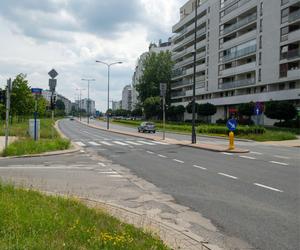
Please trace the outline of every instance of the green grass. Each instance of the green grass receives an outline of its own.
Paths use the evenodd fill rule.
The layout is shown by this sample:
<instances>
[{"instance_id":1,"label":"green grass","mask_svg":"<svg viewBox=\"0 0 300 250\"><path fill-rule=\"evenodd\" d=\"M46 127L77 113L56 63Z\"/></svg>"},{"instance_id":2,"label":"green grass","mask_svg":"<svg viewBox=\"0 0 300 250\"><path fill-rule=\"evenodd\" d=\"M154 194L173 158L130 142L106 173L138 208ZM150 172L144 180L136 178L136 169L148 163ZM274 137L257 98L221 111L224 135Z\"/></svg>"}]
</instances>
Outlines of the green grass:
<instances>
[{"instance_id":1,"label":"green grass","mask_svg":"<svg viewBox=\"0 0 300 250\"><path fill-rule=\"evenodd\" d=\"M20 139L10 144L2 153L2 156L16 156L36 154L53 151L69 149L70 145L70 140L62 139L54 127L51 119L40 119L41 124L40 125L40 140L36 141L29 137L28 130L29 125L28 124L28 120L23 121L19 123L15 121L10 126L10 136L16 136ZM3 129L1 131L0 135L4 133L4 124L2 124ZM53 132L53 139L52 136L52 130Z\"/></svg>"},{"instance_id":2,"label":"green grass","mask_svg":"<svg viewBox=\"0 0 300 250\"><path fill-rule=\"evenodd\" d=\"M15 188L11 185L7 185L0 182L0 249L36 249L40 250L81 249L99 249L108 250L112 249L129 250L151 249L152 250L165 250L170 249L165 246L161 240L130 225L123 223L100 210L90 209L80 202L73 199L67 199L59 197L47 196L35 191L19 189Z\"/></svg>"},{"instance_id":3,"label":"green grass","mask_svg":"<svg viewBox=\"0 0 300 250\"><path fill-rule=\"evenodd\" d=\"M277 141L297 139L296 133L292 130L276 128L266 128L254 126L238 126L238 130L236 132L236 137L238 138L255 140L256 141ZM204 135L220 136L223 137L227 136L229 132L225 125L211 125L201 124L197 126L197 133ZM166 130L170 132L187 133L191 133L191 125L183 123L166 123ZM123 120L113 120L114 123L132 127L136 127L140 125L141 121ZM157 129L162 130L162 122L155 122Z\"/></svg>"}]
</instances>

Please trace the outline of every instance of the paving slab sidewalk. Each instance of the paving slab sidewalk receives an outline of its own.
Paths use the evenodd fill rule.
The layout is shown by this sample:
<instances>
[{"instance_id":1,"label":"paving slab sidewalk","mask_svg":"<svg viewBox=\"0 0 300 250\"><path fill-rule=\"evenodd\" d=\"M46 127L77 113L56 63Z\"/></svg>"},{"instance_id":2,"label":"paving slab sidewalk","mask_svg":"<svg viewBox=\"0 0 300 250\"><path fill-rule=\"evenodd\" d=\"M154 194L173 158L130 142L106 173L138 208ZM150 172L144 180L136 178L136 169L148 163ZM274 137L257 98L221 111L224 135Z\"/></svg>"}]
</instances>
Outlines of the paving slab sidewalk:
<instances>
[{"instance_id":1,"label":"paving slab sidewalk","mask_svg":"<svg viewBox=\"0 0 300 250\"><path fill-rule=\"evenodd\" d=\"M165 139L164 142L172 144L191 147L210 151L216 152L220 152L241 153L248 153L249 151L248 149L236 148L232 150L229 150L228 147L227 147L223 145L219 145L204 143L191 144L191 142L189 141L183 140L179 140L168 138ZM115 129L111 129L108 131L115 133L132 136L136 137L141 138L158 141L162 141L162 138L158 136L154 135L137 133L126 131ZM85 122L77 120L79 122L90 127L105 131L107 131L107 129L101 126L93 124L88 124Z\"/></svg>"}]
</instances>

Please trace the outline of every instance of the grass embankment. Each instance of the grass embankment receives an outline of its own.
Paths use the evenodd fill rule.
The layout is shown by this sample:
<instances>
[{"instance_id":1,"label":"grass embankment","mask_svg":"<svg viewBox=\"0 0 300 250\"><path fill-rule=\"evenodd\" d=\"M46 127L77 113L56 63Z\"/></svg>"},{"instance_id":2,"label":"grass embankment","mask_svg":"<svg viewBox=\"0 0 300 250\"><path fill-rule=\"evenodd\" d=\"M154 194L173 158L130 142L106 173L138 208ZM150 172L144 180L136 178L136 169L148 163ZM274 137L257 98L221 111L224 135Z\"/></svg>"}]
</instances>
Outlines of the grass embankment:
<instances>
[{"instance_id":1,"label":"grass embankment","mask_svg":"<svg viewBox=\"0 0 300 250\"><path fill-rule=\"evenodd\" d=\"M15 188L10 185L5 185L0 183L0 249L51 249L55 250L66 249L100 249L111 250L109 249L132 250L148 249L157 250L166 250L168 249L160 240L153 237L150 233L146 233L130 225L122 223L118 220L99 210L89 209L79 201L57 197L52 197L46 196L34 191L29 191Z\"/></svg>"},{"instance_id":2,"label":"grass embankment","mask_svg":"<svg viewBox=\"0 0 300 250\"><path fill-rule=\"evenodd\" d=\"M235 133L237 138L249 139L257 141L276 141L297 139L296 135L293 130L292 132L285 129L274 129L255 126L242 126L240 125ZM226 137L229 132L225 125L211 125L201 124L197 126L197 133L205 135L209 135ZM191 133L191 125L184 123L166 123L166 130L172 132L187 133ZM113 120L114 123L134 127L140 126L141 121L123 120ZM157 129L162 129L162 122L155 122Z\"/></svg>"},{"instance_id":3,"label":"grass embankment","mask_svg":"<svg viewBox=\"0 0 300 250\"><path fill-rule=\"evenodd\" d=\"M29 127L28 120L25 120L19 123L15 122L10 126L10 136L15 136L19 138L18 140L10 144L7 149L2 152L2 156L16 156L33 154L37 154L52 151L69 149L70 145L70 140L62 139L57 132L53 127L52 119L41 119L40 130L40 140L35 141L29 137L28 130ZM4 124L2 125L3 129L1 130L2 136L4 132ZM52 127L53 129L53 139L52 136Z\"/></svg>"}]
</instances>

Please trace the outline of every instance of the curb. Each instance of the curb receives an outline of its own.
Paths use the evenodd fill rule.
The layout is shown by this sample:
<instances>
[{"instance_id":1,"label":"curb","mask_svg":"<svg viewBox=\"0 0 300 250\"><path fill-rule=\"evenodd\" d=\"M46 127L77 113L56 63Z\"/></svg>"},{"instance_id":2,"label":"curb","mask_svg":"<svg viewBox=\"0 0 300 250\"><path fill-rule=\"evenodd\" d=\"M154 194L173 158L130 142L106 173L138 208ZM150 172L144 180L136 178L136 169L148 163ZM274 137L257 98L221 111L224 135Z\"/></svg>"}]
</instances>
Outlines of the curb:
<instances>
[{"instance_id":1,"label":"curb","mask_svg":"<svg viewBox=\"0 0 300 250\"><path fill-rule=\"evenodd\" d=\"M201 237L179 226L174 225L170 223L161 221L157 219L147 216L147 214L142 212L138 212L133 209L100 200L82 197L78 196L73 196L84 203L89 207L101 209L113 216L126 223L131 224L138 228L149 230L160 237L161 240L172 249L191 250L222 250L218 247L210 244ZM64 194L53 192L46 191L42 191L38 190L38 191L47 195L57 195L63 197L70 198L70 196Z\"/></svg>"},{"instance_id":2,"label":"curb","mask_svg":"<svg viewBox=\"0 0 300 250\"><path fill-rule=\"evenodd\" d=\"M42 157L53 156L64 155L78 152L82 149L79 146L71 141L71 148L66 150L52 151L39 154L25 155L18 156L0 157L0 160L12 159L25 158L33 158ZM60 121L56 121L54 127L62 138L67 139L68 139L62 132L59 128L58 123Z\"/></svg>"},{"instance_id":3,"label":"curb","mask_svg":"<svg viewBox=\"0 0 300 250\"><path fill-rule=\"evenodd\" d=\"M167 139L166 142L177 145L190 147L215 152L219 152L238 153L248 153L251 151L247 149L238 149L232 150L221 148L217 148L213 146L210 148L209 146L205 147L206 146L201 146L201 144L195 144L197 145L181 142L177 140L171 139ZM139 138L147 139L155 141L162 141L162 139L157 137L158 138L149 137L133 133L129 132L116 130L112 129L108 130L104 128L94 125L83 122L76 119L76 121L82 124L90 127L93 128L108 132L111 132L124 135L127 135Z\"/></svg>"}]
</instances>

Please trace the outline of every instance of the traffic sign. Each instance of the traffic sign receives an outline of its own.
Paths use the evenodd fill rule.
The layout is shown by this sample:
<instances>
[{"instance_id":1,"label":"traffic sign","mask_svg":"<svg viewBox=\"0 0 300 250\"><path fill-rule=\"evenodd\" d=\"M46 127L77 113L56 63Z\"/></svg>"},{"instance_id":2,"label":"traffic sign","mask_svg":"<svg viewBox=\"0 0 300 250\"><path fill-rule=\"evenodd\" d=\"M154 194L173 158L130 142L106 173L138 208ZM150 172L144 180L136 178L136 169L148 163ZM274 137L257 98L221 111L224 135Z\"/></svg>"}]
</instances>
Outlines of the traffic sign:
<instances>
[{"instance_id":1,"label":"traffic sign","mask_svg":"<svg viewBox=\"0 0 300 250\"><path fill-rule=\"evenodd\" d=\"M57 80L55 79L49 79L49 88L51 92L55 92L55 89L57 84Z\"/></svg>"},{"instance_id":2,"label":"traffic sign","mask_svg":"<svg viewBox=\"0 0 300 250\"><path fill-rule=\"evenodd\" d=\"M258 116L259 115L261 115L263 111L263 106L261 102L256 102L254 110L254 114Z\"/></svg>"},{"instance_id":3,"label":"traffic sign","mask_svg":"<svg viewBox=\"0 0 300 250\"><path fill-rule=\"evenodd\" d=\"M167 84L165 83L160 83L160 94L161 96L165 96L166 94L167 88Z\"/></svg>"},{"instance_id":4,"label":"traffic sign","mask_svg":"<svg viewBox=\"0 0 300 250\"><path fill-rule=\"evenodd\" d=\"M58 75L58 74L55 69L52 69L48 74L52 79L56 78Z\"/></svg>"},{"instance_id":5,"label":"traffic sign","mask_svg":"<svg viewBox=\"0 0 300 250\"><path fill-rule=\"evenodd\" d=\"M42 89L40 88L32 88L31 90L32 94L41 95L42 93Z\"/></svg>"},{"instance_id":6,"label":"traffic sign","mask_svg":"<svg viewBox=\"0 0 300 250\"><path fill-rule=\"evenodd\" d=\"M232 119L234 118L230 119L227 121L227 128L231 131L235 131L237 127L237 123L236 119Z\"/></svg>"}]
</instances>

